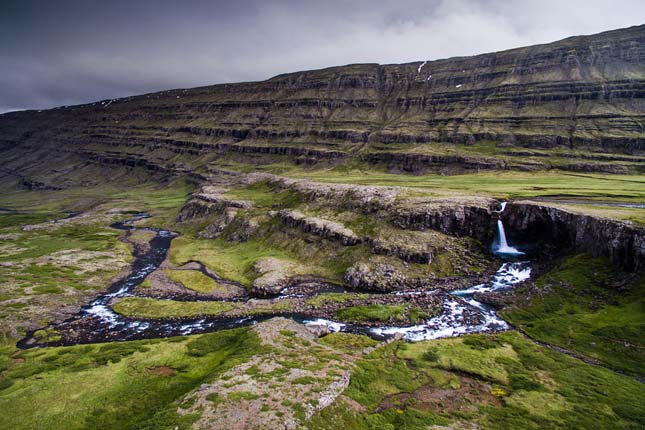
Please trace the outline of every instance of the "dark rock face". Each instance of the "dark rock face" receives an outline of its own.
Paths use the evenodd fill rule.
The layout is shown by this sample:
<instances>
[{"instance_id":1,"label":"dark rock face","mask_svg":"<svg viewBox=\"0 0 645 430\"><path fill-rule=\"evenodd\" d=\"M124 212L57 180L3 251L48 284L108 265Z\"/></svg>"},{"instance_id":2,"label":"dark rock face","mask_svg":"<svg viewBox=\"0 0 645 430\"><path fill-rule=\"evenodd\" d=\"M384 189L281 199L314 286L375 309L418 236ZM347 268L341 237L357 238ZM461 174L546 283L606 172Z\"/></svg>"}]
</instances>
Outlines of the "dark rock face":
<instances>
[{"instance_id":1,"label":"dark rock face","mask_svg":"<svg viewBox=\"0 0 645 430\"><path fill-rule=\"evenodd\" d=\"M251 219L236 217L230 225L232 227L228 229L231 231L227 234L226 233L225 239L230 242L246 242L258 231L259 225L257 221L253 219Z\"/></svg>"},{"instance_id":2,"label":"dark rock face","mask_svg":"<svg viewBox=\"0 0 645 430\"><path fill-rule=\"evenodd\" d=\"M212 214L218 214L223 213L225 209L229 208L240 209L247 209L251 206L249 202L228 199L215 192L204 192L194 194L182 208L177 217L177 221L181 222L194 219L203 218Z\"/></svg>"},{"instance_id":3,"label":"dark rock face","mask_svg":"<svg viewBox=\"0 0 645 430\"><path fill-rule=\"evenodd\" d=\"M542 169L546 167L543 163L527 161L510 163L502 159L470 156L452 155L432 155L408 153L380 152L367 154L363 158L367 161L373 164L382 164L391 169L414 173L421 173L428 170L434 170L454 172L473 170L508 170L510 169L528 171Z\"/></svg>"},{"instance_id":4,"label":"dark rock face","mask_svg":"<svg viewBox=\"0 0 645 430\"><path fill-rule=\"evenodd\" d=\"M616 265L628 271L641 270L645 268L645 229L635 226L630 223L573 213L557 208L527 203L514 203L509 205L503 213L503 220L508 230L515 232L526 241L549 242L559 245L565 250L574 250L578 252L588 252L595 256L606 256Z\"/></svg>"},{"instance_id":5,"label":"dark rock face","mask_svg":"<svg viewBox=\"0 0 645 430\"><path fill-rule=\"evenodd\" d=\"M407 262L422 264L428 264L432 262L433 258L433 250L418 244L411 244L407 246L402 246L397 244L393 244L379 240L371 240L372 248L372 252L376 254L392 256L395 256Z\"/></svg>"},{"instance_id":6,"label":"dark rock face","mask_svg":"<svg viewBox=\"0 0 645 430\"><path fill-rule=\"evenodd\" d=\"M228 208L202 231L198 233L198 237L203 238L212 239L220 236L224 231L235 219L237 215L238 210L234 208Z\"/></svg>"},{"instance_id":7,"label":"dark rock face","mask_svg":"<svg viewBox=\"0 0 645 430\"><path fill-rule=\"evenodd\" d=\"M491 209L487 207L460 205L453 205L439 206L418 204L398 209L392 214L391 218L394 225L400 228L418 230L433 229L450 235L474 237L485 244L492 239L494 232L493 224L495 220Z\"/></svg>"}]
</instances>

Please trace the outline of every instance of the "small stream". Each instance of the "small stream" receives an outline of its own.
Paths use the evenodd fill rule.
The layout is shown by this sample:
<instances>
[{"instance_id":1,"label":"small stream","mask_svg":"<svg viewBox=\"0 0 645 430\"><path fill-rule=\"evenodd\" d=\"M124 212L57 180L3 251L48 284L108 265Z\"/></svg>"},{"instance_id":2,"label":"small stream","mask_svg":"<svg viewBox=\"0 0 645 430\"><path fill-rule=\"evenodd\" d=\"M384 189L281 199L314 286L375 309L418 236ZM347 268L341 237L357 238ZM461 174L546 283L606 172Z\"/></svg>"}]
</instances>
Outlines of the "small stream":
<instances>
[{"instance_id":1,"label":"small stream","mask_svg":"<svg viewBox=\"0 0 645 430\"><path fill-rule=\"evenodd\" d=\"M489 282L444 294L443 311L438 315L414 326L396 326L370 327L288 313L236 318L210 317L187 319L147 319L127 318L113 311L109 304L112 299L132 296L132 290L161 265L165 259L174 235L168 230L134 226L136 222L149 216L140 212L127 221L114 223L111 227L121 230L142 230L153 231L157 233L150 243L150 250L144 254L136 256L129 275L111 285L109 290L82 308L78 314L53 327L65 334L61 344L89 343L154 338L193 334L250 325L278 316L286 317L310 326L323 326L331 332L342 331L362 333L378 339L383 339L398 336L410 341L415 341L455 336L468 333L494 332L508 329L509 325L497 315L493 309L475 300L473 295L478 292L488 292L508 289L530 278L531 268L529 261L505 261ZM499 220L497 241L493 251L504 259L514 259L523 256L522 252L508 245L502 224ZM19 342L18 346L23 348L41 345L30 335ZM403 298L407 295L428 294L428 291L404 291L396 294ZM286 291L279 298L286 298L299 295Z\"/></svg>"}]
</instances>

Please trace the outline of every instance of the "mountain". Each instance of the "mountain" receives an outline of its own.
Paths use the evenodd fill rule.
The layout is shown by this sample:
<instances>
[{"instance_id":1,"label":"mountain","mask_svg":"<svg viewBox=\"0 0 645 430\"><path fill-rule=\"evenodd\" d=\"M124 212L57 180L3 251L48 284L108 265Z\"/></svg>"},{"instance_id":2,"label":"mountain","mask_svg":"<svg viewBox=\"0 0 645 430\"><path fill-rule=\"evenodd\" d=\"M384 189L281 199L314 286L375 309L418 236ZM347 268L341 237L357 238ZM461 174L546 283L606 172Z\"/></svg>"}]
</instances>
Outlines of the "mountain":
<instances>
[{"instance_id":1,"label":"mountain","mask_svg":"<svg viewBox=\"0 0 645 430\"><path fill-rule=\"evenodd\" d=\"M401 171L441 170L448 173L477 169L558 169L618 173L641 172L645 142L645 25L585 36L572 37L557 42L481 55L392 65L357 64L280 75L261 82L236 83L175 90L40 111L24 111L0 115L0 152L4 180L17 180L30 187L64 187L70 184L69 171L85 168L89 173L82 179L91 181L97 170L116 166L143 166L153 171L180 174L197 171L213 160L260 163L286 160L302 164L341 163L351 160Z\"/></svg>"},{"instance_id":2,"label":"mountain","mask_svg":"<svg viewBox=\"0 0 645 430\"><path fill-rule=\"evenodd\" d=\"M645 160L644 136L645 25L543 45L477 56L397 65L361 64L281 75L265 81L176 90L65 108L0 114L0 412L0 429L307 429L311 430L544 429L638 429L645 423Z\"/></svg>"}]
</instances>

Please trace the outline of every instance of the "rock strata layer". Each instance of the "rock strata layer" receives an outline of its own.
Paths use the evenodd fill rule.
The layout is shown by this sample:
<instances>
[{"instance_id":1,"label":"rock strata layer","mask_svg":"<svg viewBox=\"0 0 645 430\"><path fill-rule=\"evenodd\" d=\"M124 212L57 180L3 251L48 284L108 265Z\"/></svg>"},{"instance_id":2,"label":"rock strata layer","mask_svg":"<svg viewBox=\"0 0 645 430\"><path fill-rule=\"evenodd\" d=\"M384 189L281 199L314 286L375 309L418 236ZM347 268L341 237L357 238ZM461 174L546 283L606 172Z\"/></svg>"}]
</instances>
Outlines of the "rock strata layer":
<instances>
[{"instance_id":1,"label":"rock strata layer","mask_svg":"<svg viewBox=\"0 0 645 430\"><path fill-rule=\"evenodd\" d=\"M563 249L574 250L578 252L588 252L595 256L603 256L608 258L616 265L630 271L645 269L645 228L626 222L575 213L563 209L527 202L518 202L509 205L503 213L503 220L510 231L521 237L525 241L538 241L554 243L560 245Z\"/></svg>"}]
</instances>

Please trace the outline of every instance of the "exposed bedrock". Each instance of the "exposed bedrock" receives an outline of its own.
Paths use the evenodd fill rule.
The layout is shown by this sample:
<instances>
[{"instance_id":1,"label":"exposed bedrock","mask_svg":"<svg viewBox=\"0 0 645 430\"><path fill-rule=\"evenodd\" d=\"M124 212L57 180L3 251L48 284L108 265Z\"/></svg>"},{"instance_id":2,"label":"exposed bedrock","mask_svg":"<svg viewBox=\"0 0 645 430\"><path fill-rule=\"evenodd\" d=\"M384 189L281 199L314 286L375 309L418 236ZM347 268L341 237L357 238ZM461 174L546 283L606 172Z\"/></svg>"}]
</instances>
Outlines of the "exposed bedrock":
<instances>
[{"instance_id":1,"label":"exposed bedrock","mask_svg":"<svg viewBox=\"0 0 645 430\"><path fill-rule=\"evenodd\" d=\"M391 266L386 264L380 264L372 265L364 263L357 263L349 268L345 274L344 280L348 287L365 290L383 292L387 292L404 290L410 288L417 288L423 286L423 281L419 279L409 278L405 276L402 272Z\"/></svg>"},{"instance_id":2,"label":"exposed bedrock","mask_svg":"<svg viewBox=\"0 0 645 430\"><path fill-rule=\"evenodd\" d=\"M612 263L628 271L641 270L645 269L645 228L626 222L570 212L562 209L525 202L510 203L501 216L508 231L527 242L549 242L559 245L564 249L579 252L588 252L595 256L604 256L609 258Z\"/></svg>"},{"instance_id":3,"label":"exposed bedrock","mask_svg":"<svg viewBox=\"0 0 645 430\"><path fill-rule=\"evenodd\" d=\"M238 213L238 209L234 208L226 208L212 223L208 225L205 229L198 233L199 238L203 238L212 239L217 237L222 234L225 230L235 219Z\"/></svg>"},{"instance_id":4,"label":"exposed bedrock","mask_svg":"<svg viewBox=\"0 0 645 430\"><path fill-rule=\"evenodd\" d=\"M366 154L363 159L370 163L386 165L389 168L414 173L419 173L430 169L439 170L447 169L460 170L505 170L509 169L529 171L543 169L546 167L543 163L528 161L510 163L502 159L490 157L482 157L455 155L438 155L407 153L382 152Z\"/></svg>"},{"instance_id":5,"label":"exposed bedrock","mask_svg":"<svg viewBox=\"0 0 645 430\"><path fill-rule=\"evenodd\" d=\"M194 219L206 217L207 215L222 213L226 208L247 209L251 207L251 203L246 201L231 199L220 195L225 191L208 185L202 188L201 192L193 194L183 207L177 217L177 221L181 222Z\"/></svg>"},{"instance_id":6,"label":"exposed bedrock","mask_svg":"<svg viewBox=\"0 0 645 430\"><path fill-rule=\"evenodd\" d=\"M395 256L405 261L412 263L427 264L432 262L436 250L432 248L429 244L421 241L408 241L406 235L401 235L403 239L398 241L394 240L371 239L372 253L389 256Z\"/></svg>"},{"instance_id":7,"label":"exposed bedrock","mask_svg":"<svg viewBox=\"0 0 645 430\"><path fill-rule=\"evenodd\" d=\"M348 246L355 245L363 241L354 232L343 225L333 221L315 217L308 217L304 214L296 210L283 210L278 212L278 216L286 226L297 228L307 233L311 233L326 239L339 242L343 245Z\"/></svg>"},{"instance_id":8,"label":"exposed bedrock","mask_svg":"<svg viewBox=\"0 0 645 430\"><path fill-rule=\"evenodd\" d=\"M278 294L289 285L294 274L294 266L291 262L277 258L268 257L258 260L255 264L253 268L260 276L254 280L251 290L252 296L264 296Z\"/></svg>"},{"instance_id":9,"label":"exposed bedrock","mask_svg":"<svg viewBox=\"0 0 645 430\"><path fill-rule=\"evenodd\" d=\"M475 238L483 243L491 242L494 233L493 224L496 218L492 209L497 203L491 199L477 199L477 202L462 203L436 200L418 201L414 204L398 207L391 214L392 223L396 226L404 229L423 230L430 229L439 231L450 235Z\"/></svg>"}]
</instances>

